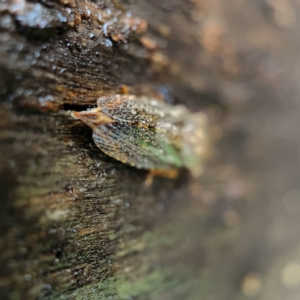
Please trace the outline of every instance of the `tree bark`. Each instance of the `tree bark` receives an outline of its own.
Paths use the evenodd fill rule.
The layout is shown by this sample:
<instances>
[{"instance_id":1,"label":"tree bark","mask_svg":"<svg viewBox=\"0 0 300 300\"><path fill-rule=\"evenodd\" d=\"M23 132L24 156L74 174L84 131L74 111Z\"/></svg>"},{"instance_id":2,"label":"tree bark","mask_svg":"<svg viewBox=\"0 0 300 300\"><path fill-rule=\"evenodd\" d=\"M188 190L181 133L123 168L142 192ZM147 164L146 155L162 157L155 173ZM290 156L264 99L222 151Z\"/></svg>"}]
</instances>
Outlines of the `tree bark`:
<instances>
[{"instance_id":1,"label":"tree bark","mask_svg":"<svg viewBox=\"0 0 300 300\"><path fill-rule=\"evenodd\" d=\"M0 299L7 299L225 299L293 300L300 298L299 177L299 38L299 1L239 1L235 0L147 1L110 0L104 1L71 0L28 2L21 0L0 2L0 195L1 199L0 220ZM98 96L116 94L125 90L132 94L156 97L171 103L182 103L192 111L204 111L210 119L211 154L201 178L193 179L184 169L177 180L156 178L150 187L144 184L148 172L126 166L102 153L93 142L90 128L68 117L65 112L71 109L79 110L95 106Z\"/></svg>"}]
</instances>

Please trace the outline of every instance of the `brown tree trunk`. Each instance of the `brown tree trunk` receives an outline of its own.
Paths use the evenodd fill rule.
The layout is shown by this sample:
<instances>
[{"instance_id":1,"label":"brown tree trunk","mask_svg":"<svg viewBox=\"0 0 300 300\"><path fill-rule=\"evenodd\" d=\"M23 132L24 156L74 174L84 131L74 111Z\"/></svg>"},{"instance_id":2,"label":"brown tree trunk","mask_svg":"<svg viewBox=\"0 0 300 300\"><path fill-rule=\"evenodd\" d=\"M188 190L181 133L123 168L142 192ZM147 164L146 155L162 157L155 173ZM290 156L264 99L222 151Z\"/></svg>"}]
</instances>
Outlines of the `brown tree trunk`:
<instances>
[{"instance_id":1,"label":"brown tree trunk","mask_svg":"<svg viewBox=\"0 0 300 300\"><path fill-rule=\"evenodd\" d=\"M300 298L300 262L299 113L299 1L175 0L166 1L146 0L140 1L116 0L98 1L76 0L44 1L7 0L0 3L0 198L0 299L7 299L211 299L215 300L235 299L292 300ZM183 103L192 111L204 111L210 119L210 134L213 145L204 173L200 179L192 179L184 170L177 180L155 178L151 186L145 186L146 172L129 167L105 155L93 143L90 128L66 116L65 110L82 109L95 105L98 96L120 93L121 89L134 94L158 97L172 103Z\"/></svg>"}]
</instances>

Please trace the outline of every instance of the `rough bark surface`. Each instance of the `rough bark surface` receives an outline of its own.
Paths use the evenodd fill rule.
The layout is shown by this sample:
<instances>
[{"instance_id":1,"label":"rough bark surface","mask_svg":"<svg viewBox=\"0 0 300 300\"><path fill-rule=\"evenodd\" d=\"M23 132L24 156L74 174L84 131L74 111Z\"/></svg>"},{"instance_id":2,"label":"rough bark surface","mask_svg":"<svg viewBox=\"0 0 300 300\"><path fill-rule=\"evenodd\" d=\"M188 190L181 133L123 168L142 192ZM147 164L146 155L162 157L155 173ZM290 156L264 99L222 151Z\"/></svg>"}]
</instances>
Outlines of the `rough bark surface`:
<instances>
[{"instance_id":1,"label":"rough bark surface","mask_svg":"<svg viewBox=\"0 0 300 300\"><path fill-rule=\"evenodd\" d=\"M31 1L19 0L1 1L0 6L0 198L0 299L7 299L208 299L216 300L235 299L292 300L300 298L300 264L299 113L299 1L177 0L164 1L150 0L135 1L125 0L90 1L85 0ZM210 117L212 146L209 162L201 179L192 179L184 170L177 180L155 178L151 187L143 185L148 173L124 165L103 154L92 141L91 129L65 115L67 109L83 109L95 105L98 96L119 93L124 84L130 93L155 96L172 103L183 103L193 111L203 110Z\"/></svg>"}]
</instances>

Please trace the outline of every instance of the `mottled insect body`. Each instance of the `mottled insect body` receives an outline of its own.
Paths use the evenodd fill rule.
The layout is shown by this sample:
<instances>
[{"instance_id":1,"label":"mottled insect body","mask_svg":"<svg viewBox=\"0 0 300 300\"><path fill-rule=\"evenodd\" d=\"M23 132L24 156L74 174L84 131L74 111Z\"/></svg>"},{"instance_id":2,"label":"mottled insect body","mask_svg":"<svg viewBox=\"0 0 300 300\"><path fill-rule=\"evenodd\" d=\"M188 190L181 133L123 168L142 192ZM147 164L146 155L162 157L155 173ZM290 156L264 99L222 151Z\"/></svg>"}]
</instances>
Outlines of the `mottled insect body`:
<instances>
[{"instance_id":1,"label":"mottled insect body","mask_svg":"<svg viewBox=\"0 0 300 300\"><path fill-rule=\"evenodd\" d=\"M97 146L106 154L122 162L141 169L156 170L161 172L185 167L191 170L192 174L196 176L201 173L204 159L206 155L208 142L207 129L207 119L204 113L191 113L182 105L173 106L161 101L151 98L128 95L114 95L99 98L97 102L98 107L91 110L79 112L71 112L72 116L81 120L93 129L93 139Z\"/></svg>"}]
</instances>

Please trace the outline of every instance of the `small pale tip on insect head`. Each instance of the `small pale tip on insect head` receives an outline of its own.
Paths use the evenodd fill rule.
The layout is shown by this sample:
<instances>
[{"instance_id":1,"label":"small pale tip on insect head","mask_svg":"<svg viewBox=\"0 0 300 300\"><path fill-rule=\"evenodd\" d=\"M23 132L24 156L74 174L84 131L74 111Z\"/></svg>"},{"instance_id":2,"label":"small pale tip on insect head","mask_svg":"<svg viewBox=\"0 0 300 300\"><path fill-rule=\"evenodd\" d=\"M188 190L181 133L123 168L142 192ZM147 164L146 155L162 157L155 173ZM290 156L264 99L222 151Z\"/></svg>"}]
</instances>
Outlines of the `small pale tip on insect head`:
<instances>
[{"instance_id":1,"label":"small pale tip on insect head","mask_svg":"<svg viewBox=\"0 0 300 300\"><path fill-rule=\"evenodd\" d=\"M76 119L79 119L88 118L92 120L92 119L96 119L99 113L99 108L97 108L93 109L84 111L70 111L70 116Z\"/></svg>"},{"instance_id":2,"label":"small pale tip on insect head","mask_svg":"<svg viewBox=\"0 0 300 300\"><path fill-rule=\"evenodd\" d=\"M93 129L94 129L98 126L103 124L112 123L113 121L114 120L110 117L101 112L100 108L95 108L93 109L84 111L76 112L78 111L73 111L70 113L71 117L82 120L85 123L90 127Z\"/></svg>"},{"instance_id":3,"label":"small pale tip on insect head","mask_svg":"<svg viewBox=\"0 0 300 300\"><path fill-rule=\"evenodd\" d=\"M76 111L69 111L70 116L76 119L81 119L81 113Z\"/></svg>"}]
</instances>

